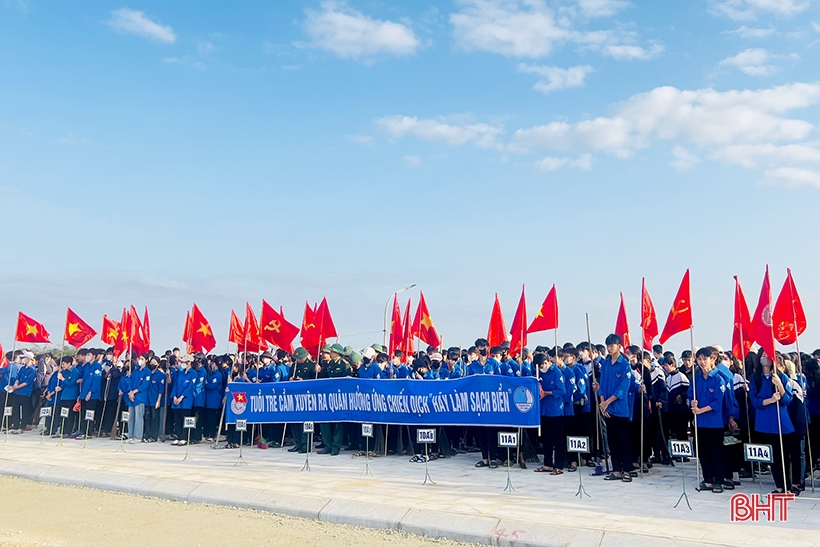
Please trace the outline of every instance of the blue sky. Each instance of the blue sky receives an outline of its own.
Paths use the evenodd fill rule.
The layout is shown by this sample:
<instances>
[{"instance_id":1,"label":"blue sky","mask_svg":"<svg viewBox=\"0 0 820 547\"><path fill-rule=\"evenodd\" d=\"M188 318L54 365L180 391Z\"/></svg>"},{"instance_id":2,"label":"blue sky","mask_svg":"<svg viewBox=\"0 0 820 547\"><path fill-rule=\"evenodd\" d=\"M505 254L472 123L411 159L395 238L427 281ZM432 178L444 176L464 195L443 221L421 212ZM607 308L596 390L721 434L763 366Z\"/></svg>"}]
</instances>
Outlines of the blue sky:
<instances>
[{"instance_id":1,"label":"blue sky","mask_svg":"<svg viewBox=\"0 0 820 547\"><path fill-rule=\"evenodd\" d=\"M385 303L394 290L417 282L446 345L467 345L486 332L494 294L499 292L508 327L524 283L532 318L553 282L558 287L562 341L585 339L584 313L590 313L593 337L599 340L614 327L620 291L624 291L633 332L638 325L641 278L645 277L663 323L684 270L691 267L696 344L730 344L734 274L739 276L753 309L767 262L777 292L791 266L808 315L805 348L820 346L820 302L814 246L820 200L820 62L820 3L816 0L695 0L684 2L605 0L462 0L436 3L383 1L242 3L92 2L69 4L6 0L0 3L0 200L4 218L0 303L0 341L9 348L18 309L42 320L58 339L67 305L97 326L103 313L118 317L123 305L150 306L156 349L178 345L186 311L195 300L211 320L223 350L230 311L265 298L298 324L304 304L327 296L343 342L359 347L378 339ZM689 344L682 334L669 343L677 351ZM551 342L552 334L533 335L531 344Z\"/></svg>"}]
</instances>

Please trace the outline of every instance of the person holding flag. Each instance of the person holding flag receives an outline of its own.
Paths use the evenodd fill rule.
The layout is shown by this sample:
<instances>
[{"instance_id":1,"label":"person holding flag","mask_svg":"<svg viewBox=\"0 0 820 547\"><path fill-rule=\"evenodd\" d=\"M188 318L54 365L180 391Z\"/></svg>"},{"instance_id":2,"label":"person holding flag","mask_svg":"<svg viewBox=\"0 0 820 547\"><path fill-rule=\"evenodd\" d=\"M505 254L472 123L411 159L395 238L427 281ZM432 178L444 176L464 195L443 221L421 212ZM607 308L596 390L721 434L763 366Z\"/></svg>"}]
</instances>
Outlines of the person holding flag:
<instances>
[{"instance_id":1,"label":"person holding flag","mask_svg":"<svg viewBox=\"0 0 820 547\"><path fill-rule=\"evenodd\" d=\"M7 388L10 395L12 409L12 415L9 425L11 434L21 434L30 425L32 410L31 397L37 372L34 363L34 355L28 351L21 352L20 363L20 367L16 377L11 385Z\"/></svg>"},{"instance_id":2,"label":"person holding flag","mask_svg":"<svg viewBox=\"0 0 820 547\"><path fill-rule=\"evenodd\" d=\"M689 390L689 397L693 414L697 417L697 432L705 450L700 451L699 459L704 477L699 486L700 491L711 489L712 493L722 493L724 488L735 489L730 480L724 484L725 474L724 449L723 444L724 417L726 409L724 402L727 390L726 383L722 375L715 367L718 354L712 347L704 347L697 350L696 357L699 372L695 373L692 385Z\"/></svg>"},{"instance_id":3,"label":"person holding flag","mask_svg":"<svg viewBox=\"0 0 820 547\"><path fill-rule=\"evenodd\" d=\"M612 473L604 477L605 481L621 480L625 482L632 482L631 473L633 469L630 436L630 413L628 401L630 386L633 380L630 364L622 353L623 338L616 334L610 334L605 341L608 355L603 361L601 368L601 375L597 395L599 402L599 408L606 421L608 442L612 461Z\"/></svg>"}]
</instances>

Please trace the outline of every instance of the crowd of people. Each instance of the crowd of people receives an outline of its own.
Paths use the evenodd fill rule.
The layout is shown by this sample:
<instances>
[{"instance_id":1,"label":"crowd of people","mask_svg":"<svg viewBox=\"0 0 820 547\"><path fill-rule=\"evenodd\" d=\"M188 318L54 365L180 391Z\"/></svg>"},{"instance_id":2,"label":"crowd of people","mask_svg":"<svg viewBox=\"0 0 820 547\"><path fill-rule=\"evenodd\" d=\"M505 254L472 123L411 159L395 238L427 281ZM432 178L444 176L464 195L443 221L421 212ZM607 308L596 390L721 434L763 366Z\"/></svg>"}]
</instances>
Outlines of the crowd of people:
<instances>
[{"instance_id":1,"label":"crowd of people","mask_svg":"<svg viewBox=\"0 0 820 547\"><path fill-rule=\"evenodd\" d=\"M100 436L132 443L166 441L175 446L205 442L219 448L238 448L240 441L260 448L290 446L291 453L318 450L319 454L339 455L343 449L360 453L366 448L358 423L322 423L314 435L303 432L301 424L264 424L251 426L247 434L224 422L227 382L268 383L352 376L373 379L449 380L477 374L535 377L539 385L541 426L524 430L512 464L523 468L537 460L536 472L554 475L577 471L578 460L566 457L567 436L589 437L590 452L582 455L581 464L597 468L605 480L627 482L656 465L671 466L688 459L671 457L667 440L692 440L703 474L699 489L718 493L732 489L757 471L744 459L742 443L771 444L774 458L768 469L778 491L799 495L820 459L820 353L767 355L762 349L741 360L717 345L675 355L656 344L651 353L633 345L625 347L620 336L612 333L601 346L585 342L524 350L512 358L507 343L492 348L484 338L468 348L433 348L407 356L376 343L360 351L337 344L322 346L318 361L305 350L215 355L181 354L180 350L116 357L113 349L81 349L74 355L34 354L25 348L5 354L8 364L0 370L0 385L5 393L4 434L20 434L40 428L39 435L78 439ZM427 452L416 442L414 426L398 425L375 426L374 453L411 456L414 463L473 452L482 454L475 467L497 468L507 457L497 445L498 427L439 427L437 440ZM196 417L195 428L185 429L185 417ZM127 410L127 423L120 422Z\"/></svg>"}]
</instances>

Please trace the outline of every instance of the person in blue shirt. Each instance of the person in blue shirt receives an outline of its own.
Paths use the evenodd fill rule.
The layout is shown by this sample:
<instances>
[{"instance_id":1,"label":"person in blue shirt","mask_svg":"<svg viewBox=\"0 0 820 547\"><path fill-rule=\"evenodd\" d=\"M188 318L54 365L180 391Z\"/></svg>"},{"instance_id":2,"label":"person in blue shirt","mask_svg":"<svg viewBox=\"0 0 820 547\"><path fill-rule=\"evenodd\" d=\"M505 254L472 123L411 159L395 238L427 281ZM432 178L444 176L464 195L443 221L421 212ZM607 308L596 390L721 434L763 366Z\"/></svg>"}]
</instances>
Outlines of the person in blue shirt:
<instances>
[{"instance_id":1,"label":"person in blue shirt","mask_svg":"<svg viewBox=\"0 0 820 547\"><path fill-rule=\"evenodd\" d=\"M404 379L410 377L410 370L402 361L402 355L399 350L396 351L397 355L392 358L391 363L389 368L390 372L390 378L395 379Z\"/></svg>"},{"instance_id":2,"label":"person in blue shirt","mask_svg":"<svg viewBox=\"0 0 820 547\"><path fill-rule=\"evenodd\" d=\"M174 419L174 429L177 439L171 443L174 446L185 446L187 443L187 434L184 427L185 418L191 416L192 412L194 395L194 387L198 379L196 373L190 368L193 361L193 356L187 355L178 360L178 370L171 395L172 406ZM246 381L247 376L243 377Z\"/></svg>"},{"instance_id":3,"label":"person in blue shirt","mask_svg":"<svg viewBox=\"0 0 820 547\"><path fill-rule=\"evenodd\" d=\"M466 372L465 376L469 376L477 374L484 374L484 364L479 358L479 350L475 346L471 346L467 351L469 363L466 368Z\"/></svg>"},{"instance_id":4,"label":"person in blue shirt","mask_svg":"<svg viewBox=\"0 0 820 547\"><path fill-rule=\"evenodd\" d=\"M34 355L30 352L26 351L21 354L20 367L14 380L10 381L10 401L13 411L9 425L11 433L21 434L30 423L33 410L31 399L37 372L34 362Z\"/></svg>"},{"instance_id":5,"label":"person in blue shirt","mask_svg":"<svg viewBox=\"0 0 820 547\"><path fill-rule=\"evenodd\" d=\"M600 381L597 394L599 402L599 408L604 418L607 431L607 436L612 462L613 472L603 478L606 480L620 480L631 483L632 459L630 436L630 416L628 399L633 377L631 367L621 352L623 341L620 335L611 334L605 339L608 356L602 361Z\"/></svg>"},{"instance_id":6,"label":"person in blue shirt","mask_svg":"<svg viewBox=\"0 0 820 547\"><path fill-rule=\"evenodd\" d=\"M61 395L61 391L56 388L62 384L58 370L50 375L44 394L43 406L51 408L51 416L46 419L46 427L50 435L54 433L54 424L58 423L59 415L58 407L60 403Z\"/></svg>"},{"instance_id":7,"label":"person in blue shirt","mask_svg":"<svg viewBox=\"0 0 820 547\"><path fill-rule=\"evenodd\" d=\"M275 369L275 381L282 382L289 381L291 376L290 355L285 350L279 349L276 354L277 358L277 361Z\"/></svg>"},{"instance_id":8,"label":"person in blue shirt","mask_svg":"<svg viewBox=\"0 0 820 547\"><path fill-rule=\"evenodd\" d=\"M202 439L202 431L205 401L205 384L207 377L207 371L205 366L206 360L205 355L201 353L195 353L192 368L188 374L193 374L194 384L192 415L196 417L196 426L191 432L191 444L198 444Z\"/></svg>"},{"instance_id":9,"label":"person in blue shirt","mask_svg":"<svg viewBox=\"0 0 820 547\"><path fill-rule=\"evenodd\" d=\"M81 410L80 414L81 418L80 430L75 433L75 438L81 439L85 436L86 424L85 416L87 411L93 411L95 415L95 422L98 417L97 412L101 389L102 369L101 364L96 361L96 352L90 349L85 355L85 363L82 370L82 381L80 390Z\"/></svg>"},{"instance_id":10,"label":"person in blue shirt","mask_svg":"<svg viewBox=\"0 0 820 547\"><path fill-rule=\"evenodd\" d=\"M64 356L61 360L61 370L57 373L60 383L56 389L60 391L61 400L60 405L60 409L68 409L68 415L64 421L58 416L59 421L61 428L58 434L62 436L70 435L70 433L75 431L78 423L78 412L73 409L79 398L80 384L82 376L82 372L76 365L75 359L71 356Z\"/></svg>"},{"instance_id":11,"label":"person in blue shirt","mask_svg":"<svg viewBox=\"0 0 820 547\"><path fill-rule=\"evenodd\" d=\"M577 364L578 350L574 347L564 349L564 363L565 381L567 386L572 386L571 398L565 398L565 431L568 436L575 436L590 437L587 426L589 421L589 402L586 370L583 365ZM569 463L569 471L576 471L577 462L573 461ZM582 454L585 459L588 454Z\"/></svg>"},{"instance_id":12,"label":"person in blue shirt","mask_svg":"<svg viewBox=\"0 0 820 547\"><path fill-rule=\"evenodd\" d=\"M458 350L450 350L447 354L445 361L440 371L440 377L443 379L457 379L464 376L463 367L464 369L463 361L461 361Z\"/></svg>"},{"instance_id":13,"label":"person in blue shirt","mask_svg":"<svg viewBox=\"0 0 820 547\"><path fill-rule=\"evenodd\" d=\"M791 477L787 475L784 482L784 469L789 467L788 454L781 451L781 439L786 446L795 430L788 413L788 407L791 402L793 395L787 376L777 370L772 360L761 347L758 353L759 365L751 378L749 398L756 410L754 427L757 434L758 442L771 445L773 458L772 469L772 476L776 486L776 494L792 489ZM783 359L780 354L775 357L779 361Z\"/></svg>"},{"instance_id":14,"label":"person in blue shirt","mask_svg":"<svg viewBox=\"0 0 820 547\"><path fill-rule=\"evenodd\" d=\"M166 380L166 373L160 367L160 359L154 356L149 359L147 367L150 372L148 389L145 400L144 433L142 441L147 443L156 442L159 438L160 416L160 411L162 407Z\"/></svg>"},{"instance_id":15,"label":"person in blue shirt","mask_svg":"<svg viewBox=\"0 0 820 547\"><path fill-rule=\"evenodd\" d=\"M559 358L556 348L552 348L549 356L543 353L535 353L533 364L537 367L539 380L542 443L544 451L544 464L540 467L535 469L535 472L548 472L552 475L559 475L563 473L565 453L564 418L564 398L567 390L563 373L554 363Z\"/></svg>"},{"instance_id":16,"label":"person in blue shirt","mask_svg":"<svg viewBox=\"0 0 820 547\"><path fill-rule=\"evenodd\" d=\"M206 442L213 442L216 437L222 405L222 401L224 392L222 378L222 373L219 366L215 361L209 364L209 373L205 385L205 404L203 430Z\"/></svg>"},{"instance_id":17,"label":"person in blue shirt","mask_svg":"<svg viewBox=\"0 0 820 547\"><path fill-rule=\"evenodd\" d=\"M136 367L134 367L129 377L128 391L124 393L126 402L130 408L129 421L129 443L133 443L137 440L142 441L145 429L145 409L148 398L148 392L150 385L151 371L147 367L148 354L138 355Z\"/></svg>"},{"instance_id":18,"label":"person in blue shirt","mask_svg":"<svg viewBox=\"0 0 820 547\"><path fill-rule=\"evenodd\" d=\"M725 469L723 441L724 419L724 400L726 396L726 384L721 374L716 368L717 353L712 347L703 347L696 352L696 361L698 368L695 372L693 382L688 392L695 421L698 449L698 457L702 468L703 480L700 485L700 490L711 490L715 493L723 493L724 487ZM731 484L731 490L735 487Z\"/></svg>"}]
</instances>

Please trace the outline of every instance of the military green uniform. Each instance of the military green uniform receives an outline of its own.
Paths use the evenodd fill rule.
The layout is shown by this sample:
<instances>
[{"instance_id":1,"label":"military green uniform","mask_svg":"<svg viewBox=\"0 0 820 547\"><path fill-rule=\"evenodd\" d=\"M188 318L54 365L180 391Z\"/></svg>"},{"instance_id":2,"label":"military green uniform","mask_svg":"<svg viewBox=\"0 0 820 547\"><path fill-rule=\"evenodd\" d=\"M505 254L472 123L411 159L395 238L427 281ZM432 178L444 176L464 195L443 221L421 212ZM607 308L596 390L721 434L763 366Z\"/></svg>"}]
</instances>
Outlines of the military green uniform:
<instances>
[{"instance_id":1,"label":"military green uniform","mask_svg":"<svg viewBox=\"0 0 820 547\"><path fill-rule=\"evenodd\" d=\"M300 364L298 361L294 364L293 371L292 380L311 380L316 378L316 362L309 358ZM294 440L295 446L288 451L306 453L309 440L309 434L304 434L302 423L291 424L291 434Z\"/></svg>"},{"instance_id":2,"label":"military green uniform","mask_svg":"<svg viewBox=\"0 0 820 547\"><path fill-rule=\"evenodd\" d=\"M339 455L343 441L344 431L343 423L325 423L320 426L322 437L325 447L320 453L328 453L332 455ZM340 354L338 358L327 363L326 372L328 378L346 377L350 375L350 365L340 356L344 354L344 349L334 344L334 352Z\"/></svg>"}]
</instances>

